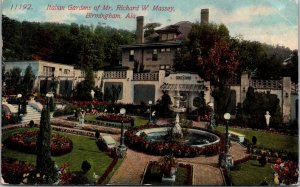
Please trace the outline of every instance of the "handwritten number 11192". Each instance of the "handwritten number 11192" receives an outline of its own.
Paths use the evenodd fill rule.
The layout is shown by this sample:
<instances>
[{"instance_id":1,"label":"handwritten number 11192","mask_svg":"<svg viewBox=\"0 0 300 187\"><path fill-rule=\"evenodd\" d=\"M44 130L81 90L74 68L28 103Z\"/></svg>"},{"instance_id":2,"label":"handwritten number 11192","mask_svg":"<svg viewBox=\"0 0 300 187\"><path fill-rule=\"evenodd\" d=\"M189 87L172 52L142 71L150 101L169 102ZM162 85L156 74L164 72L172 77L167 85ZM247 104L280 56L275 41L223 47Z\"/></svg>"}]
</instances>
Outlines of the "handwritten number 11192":
<instances>
[{"instance_id":1,"label":"handwritten number 11192","mask_svg":"<svg viewBox=\"0 0 300 187\"><path fill-rule=\"evenodd\" d=\"M12 4L11 6L11 10L28 10L32 9L32 5L30 4Z\"/></svg>"}]
</instances>

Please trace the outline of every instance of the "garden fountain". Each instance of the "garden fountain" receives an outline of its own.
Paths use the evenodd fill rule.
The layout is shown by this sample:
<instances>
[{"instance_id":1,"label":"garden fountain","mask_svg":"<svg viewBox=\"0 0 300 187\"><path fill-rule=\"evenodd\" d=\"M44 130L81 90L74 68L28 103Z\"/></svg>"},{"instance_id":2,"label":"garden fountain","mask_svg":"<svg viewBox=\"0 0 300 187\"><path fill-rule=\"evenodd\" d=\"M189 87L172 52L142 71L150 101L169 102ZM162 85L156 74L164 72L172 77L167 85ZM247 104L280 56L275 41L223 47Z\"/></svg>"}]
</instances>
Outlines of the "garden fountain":
<instances>
[{"instance_id":1,"label":"garden fountain","mask_svg":"<svg viewBox=\"0 0 300 187\"><path fill-rule=\"evenodd\" d=\"M160 126L154 125L144 126L130 130L127 130L125 135L126 143L129 147L140 149L144 151L152 154L156 154L163 155L172 153L174 156L178 156L182 157L188 156L209 155L218 154L222 148L222 144L220 136L212 132L205 129L194 127L186 127L182 126L181 122L180 115L186 111L186 108L180 105L180 101L184 101L184 97L180 95L179 89L179 85L177 85L176 94L174 97L174 104L171 108L176 114L175 123L171 125Z\"/></svg>"},{"instance_id":2,"label":"garden fountain","mask_svg":"<svg viewBox=\"0 0 300 187\"><path fill-rule=\"evenodd\" d=\"M178 84L177 87L177 93L174 97L173 95L176 104L172 107L172 110L176 113L175 124L172 129L172 136L174 137L178 137L183 138L182 127L181 129L180 122L180 116L179 118L180 113L182 113L186 111L186 108L180 106L180 100L184 99L183 98L183 96L181 96L178 88Z\"/></svg>"}]
</instances>

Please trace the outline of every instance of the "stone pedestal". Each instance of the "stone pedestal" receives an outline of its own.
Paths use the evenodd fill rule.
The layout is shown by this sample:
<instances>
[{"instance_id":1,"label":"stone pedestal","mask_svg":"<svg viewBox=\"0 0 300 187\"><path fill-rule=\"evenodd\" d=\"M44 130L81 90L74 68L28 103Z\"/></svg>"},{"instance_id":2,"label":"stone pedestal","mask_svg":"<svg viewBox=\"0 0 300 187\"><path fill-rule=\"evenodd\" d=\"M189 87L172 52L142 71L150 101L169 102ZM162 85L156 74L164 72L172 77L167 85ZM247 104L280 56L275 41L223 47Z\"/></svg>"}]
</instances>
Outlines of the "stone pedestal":
<instances>
[{"instance_id":1,"label":"stone pedestal","mask_svg":"<svg viewBox=\"0 0 300 187\"><path fill-rule=\"evenodd\" d=\"M221 167L226 168L231 168L233 165L233 160L231 156L232 155L226 154L224 154L221 161Z\"/></svg>"}]
</instances>

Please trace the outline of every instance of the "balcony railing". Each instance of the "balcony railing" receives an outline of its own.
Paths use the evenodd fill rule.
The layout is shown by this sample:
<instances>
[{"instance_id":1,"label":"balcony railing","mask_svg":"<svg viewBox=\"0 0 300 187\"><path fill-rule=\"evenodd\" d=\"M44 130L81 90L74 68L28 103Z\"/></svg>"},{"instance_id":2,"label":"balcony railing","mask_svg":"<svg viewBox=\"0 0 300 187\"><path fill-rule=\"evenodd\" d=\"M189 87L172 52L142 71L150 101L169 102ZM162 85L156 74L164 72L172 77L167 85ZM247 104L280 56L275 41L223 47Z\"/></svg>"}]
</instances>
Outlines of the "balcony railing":
<instances>
[{"instance_id":1,"label":"balcony railing","mask_svg":"<svg viewBox=\"0 0 300 187\"><path fill-rule=\"evenodd\" d=\"M159 74L157 73L134 73L133 76L133 80L136 81L158 81L159 79Z\"/></svg>"},{"instance_id":2,"label":"balcony railing","mask_svg":"<svg viewBox=\"0 0 300 187\"><path fill-rule=\"evenodd\" d=\"M282 89L282 80L250 80L249 85L250 86L256 89L275 89L279 90Z\"/></svg>"},{"instance_id":3,"label":"balcony railing","mask_svg":"<svg viewBox=\"0 0 300 187\"><path fill-rule=\"evenodd\" d=\"M127 75L126 71L105 71L104 74L103 78L106 79L126 79L126 75Z\"/></svg>"}]
</instances>

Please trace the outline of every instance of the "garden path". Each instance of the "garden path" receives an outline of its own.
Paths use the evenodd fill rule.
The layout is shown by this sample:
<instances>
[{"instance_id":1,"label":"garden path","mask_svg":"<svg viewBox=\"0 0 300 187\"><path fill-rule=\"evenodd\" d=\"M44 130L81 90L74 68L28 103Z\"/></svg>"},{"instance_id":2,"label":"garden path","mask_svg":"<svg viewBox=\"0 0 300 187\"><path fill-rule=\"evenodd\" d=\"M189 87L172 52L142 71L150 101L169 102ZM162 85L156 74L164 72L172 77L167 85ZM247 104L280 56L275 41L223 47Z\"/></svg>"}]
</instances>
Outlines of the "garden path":
<instances>
[{"instance_id":1,"label":"garden path","mask_svg":"<svg viewBox=\"0 0 300 187\"><path fill-rule=\"evenodd\" d=\"M143 173L148 161L157 160L161 157L157 156L149 155L129 149L128 150L127 155L123 162L119 168L109 182L110 185L139 185L142 178ZM224 185L222 173L217 165L218 161L218 156L205 157L204 155L199 157L189 158L179 158L177 159L179 162L192 164L194 167L194 177L195 181L194 182L195 185ZM230 153L235 161L236 160L242 158L246 156L246 149L239 144L232 141L232 146L230 149Z\"/></svg>"}]
</instances>

